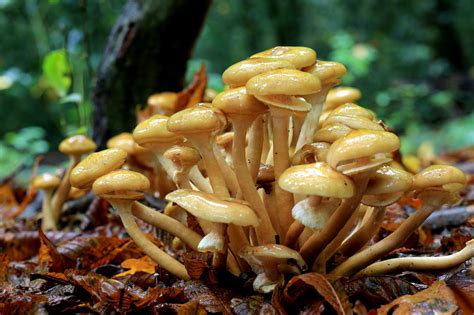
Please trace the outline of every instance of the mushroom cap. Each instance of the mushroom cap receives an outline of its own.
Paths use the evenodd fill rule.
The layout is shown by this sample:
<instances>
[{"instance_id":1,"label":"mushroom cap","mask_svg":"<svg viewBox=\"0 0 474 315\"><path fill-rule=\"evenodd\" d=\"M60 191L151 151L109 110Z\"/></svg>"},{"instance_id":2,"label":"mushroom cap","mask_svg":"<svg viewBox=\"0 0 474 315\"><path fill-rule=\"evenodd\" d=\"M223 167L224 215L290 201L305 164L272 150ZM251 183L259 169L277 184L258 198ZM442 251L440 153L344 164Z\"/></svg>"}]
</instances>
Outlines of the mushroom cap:
<instances>
[{"instance_id":1,"label":"mushroom cap","mask_svg":"<svg viewBox=\"0 0 474 315\"><path fill-rule=\"evenodd\" d=\"M88 137L83 135L76 135L67 138L62 141L59 146L59 151L67 155L73 155L77 156L81 155L95 151L97 147L94 141Z\"/></svg>"},{"instance_id":2,"label":"mushroom cap","mask_svg":"<svg viewBox=\"0 0 474 315\"><path fill-rule=\"evenodd\" d=\"M296 151L291 159L292 165L296 165L313 163L318 162L325 162L328 150L329 150L330 144L326 142L315 142L310 144L306 144L297 151Z\"/></svg>"},{"instance_id":3,"label":"mushroom cap","mask_svg":"<svg viewBox=\"0 0 474 315\"><path fill-rule=\"evenodd\" d=\"M328 125L339 123L347 126L352 129L357 129L378 130L383 131L384 129L382 126L368 118L361 116L351 116L335 115L331 114L325 119L323 126Z\"/></svg>"},{"instance_id":4,"label":"mushroom cap","mask_svg":"<svg viewBox=\"0 0 474 315\"><path fill-rule=\"evenodd\" d=\"M167 124L170 119L166 116L157 114L145 120L136 126L133 132L133 136L136 142L141 146L146 148L150 148L166 146L170 146L178 143L182 141L182 137L172 132L167 129Z\"/></svg>"},{"instance_id":5,"label":"mushroom cap","mask_svg":"<svg viewBox=\"0 0 474 315\"><path fill-rule=\"evenodd\" d=\"M399 138L394 134L386 131L366 130L352 130L349 134L335 141L330 148L327 157L327 161L330 166L339 170L343 170L343 174L353 174L353 170L362 171L367 170L366 166L372 169L378 166L391 161L386 155L399 149L400 145ZM358 159L366 159L360 164ZM346 163L348 164L342 165L340 165Z\"/></svg>"},{"instance_id":6,"label":"mushroom cap","mask_svg":"<svg viewBox=\"0 0 474 315\"><path fill-rule=\"evenodd\" d=\"M281 175L278 182L279 186L283 189L294 194L313 195L324 197L343 198L351 198L354 194L354 186L352 180L329 167L325 162L320 162L316 163L293 166L285 170Z\"/></svg>"},{"instance_id":7,"label":"mushroom cap","mask_svg":"<svg viewBox=\"0 0 474 315\"><path fill-rule=\"evenodd\" d=\"M129 154L133 154L136 149L136 144L134 139L131 133L125 132L123 132L109 139L106 144L107 148L117 148L121 149L125 151Z\"/></svg>"},{"instance_id":8,"label":"mushroom cap","mask_svg":"<svg viewBox=\"0 0 474 315\"><path fill-rule=\"evenodd\" d=\"M216 136L216 144L226 149L226 150L229 149L231 150L232 148L234 136L234 132L232 131L230 131Z\"/></svg>"},{"instance_id":9,"label":"mushroom cap","mask_svg":"<svg viewBox=\"0 0 474 315\"><path fill-rule=\"evenodd\" d=\"M291 63L297 68L301 68L309 66L316 62L316 53L313 49L305 47L291 46L276 46L276 47L254 54L249 58L267 58L272 59L283 60L287 61Z\"/></svg>"},{"instance_id":10,"label":"mushroom cap","mask_svg":"<svg viewBox=\"0 0 474 315\"><path fill-rule=\"evenodd\" d=\"M92 188L95 194L105 199L120 199L137 200L143 198L144 192L150 189L150 183L147 177L146 177L140 173L128 170L116 170L100 177L93 184Z\"/></svg>"},{"instance_id":11,"label":"mushroom cap","mask_svg":"<svg viewBox=\"0 0 474 315\"><path fill-rule=\"evenodd\" d=\"M365 195L362 199L363 204L371 206L387 206L397 201L405 192L411 188L413 180L413 176L409 173L401 169L388 166L383 166L377 170L374 174L372 174L369 180Z\"/></svg>"},{"instance_id":12,"label":"mushroom cap","mask_svg":"<svg viewBox=\"0 0 474 315\"><path fill-rule=\"evenodd\" d=\"M271 244L266 245L256 246L246 246L239 252L239 256L248 262L249 264L256 273L261 273L261 268L266 266L267 264L272 265L285 264L292 260L296 263L301 270L306 270L307 266L305 262L301 256L298 251L294 250L283 245Z\"/></svg>"},{"instance_id":13,"label":"mushroom cap","mask_svg":"<svg viewBox=\"0 0 474 315\"><path fill-rule=\"evenodd\" d=\"M273 165L265 164L260 164L258 173L257 178L257 184L265 184L270 183L275 181L275 178L274 169Z\"/></svg>"},{"instance_id":14,"label":"mushroom cap","mask_svg":"<svg viewBox=\"0 0 474 315\"><path fill-rule=\"evenodd\" d=\"M174 92L163 92L161 93L157 93L150 96L147 101L147 105L153 109L153 113L165 115L172 115L175 110L175 105L178 98L178 94Z\"/></svg>"},{"instance_id":15,"label":"mushroom cap","mask_svg":"<svg viewBox=\"0 0 474 315\"><path fill-rule=\"evenodd\" d=\"M127 156L127 152L121 149L113 148L93 153L91 154L81 161L77 166L72 169L70 177L70 182L72 186L81 189L90 188L96 179L108 173L121 167L125 162Z\"/></svg>"},{"instance_id":16,"label":"mushroom cap","mask_svg":"<svg viewBox=\"0 0 474 315\"><path fill-rule=\"evenodd\" d=\"M462 171L457 168L453 166L447 165L432 165L418 173L414 177L413 184L413 188L418 191L425 190L445 190L449 192L458 192L462 190L465 186L467 182L466 175Z\"/></svg>"},{"instance_id":17,"label":"mushroom cap","mask_svg":"<svg viewBox=\"0 0 474 315\"><path fill-rule=\"evenodd\" d=\"M351 128L346 125L339 123L335 123L333 124L329 124L325 125L320 129L315 132L313 139L315 141L332 143L341 138L349 134L352 130Z\"/></svg>"},{"instance_id":18,"label":"mushroom cap","mask_svg":"<svg viewBox=\"0 0 474 315\"><path fill-rule=\"evenodd\" d=\"M231 66L224 71L222 75L222 79L224 83L232 87L245 86L248 80L255 76L268 71L285 68L288 69L295 69L295 66L290 62L286 60L281 59L269 58L253 58L251 59L243 60Z\"/></svg>"},{"instance_id":19,"label":"mushroom cap","mask_svg":"<svg viewBox=\"0 0 474 315\"><path fill-rule=\"evenodd\" d=\"M325 61L319 60L314 64L302 70L312 74L319 78L322 84L327 86L328 85L334 85L339 83L339 78L343 76L347 73L346 67L342 64L337 62L329 61Z\"/></svg>"},{"instance_id":20,"label":"mushroom cap","mask_svg":"<svg viewBox=\"0 0 474 315\"><path fill-rule=\"evenodd\" d=\"M246 115L254 117L268 111L268 107L258 100L253 96L247 93L246 87L240 87L238 88L230 89L222 92L217 95L214 99L212 103L213 106L219 109L227 115L237 114L242 115Z\"/></svg>"},{"instance_id":21,"label":"mushroom cap","mask_svg":"<svg viewBox=\"0 0 474 315\"><path fill-rule=\"evenodd\" d=\"M57 176L50 173L44 173L35 177L32 183L34 188L38 189L47 190L51 190L59 186L60 182L60 178Z\"/></svg>"},{"instance_id":22,"label":"mushroom cap","mask_svg":"<svg viewBox=\"0 0 474 315\"><path fill-rule=\"evenodd\" d=\"M185 146L181 146L177 145L170 148L164 152L163 156L168 159L172 161L176 165L182 167L191 167L197 164L201 160L201 156L197 150L191 147Z\"/></svg>"},{"instance_id":23,"label":"mushroom cap","mask_svg":"<svg viewBox=\"0 0 474 315\"><path fill-rule=\"evenodd\" d=\"M258 96L271 95L304 95L315 94L321 90L321 83L318 78L309 73L298 70L290 69L276 69L278 70L269 71L256 76L252 78L247 82L246 87L249 94Z\"/></svg>"},{"instance_id":24,"label":"mushroom cap","mask_svg":"<svg viewBox=\"0 0 474 315\"><path fill-rule=\"evenodd\" d=\"M303 224L304 226L314 230L319 230L323 228L326 224L331 215L334 211L340 204L341 200L336 198L332 198L327 201L322 201L317 207L313 207L310 202L308 197L295 204L292 209L292 217L296 220Z\"/></svg>"},{"instance_id":25,"label":"mushroom cap","mask_svg":"<svg viewBox=\"0 0 474 315\"><path fill-rule=\"evenodd\" d=\"M333 109L342 104L355 102L361 98L361 93L358 89L351 87L341 87L343 86L331 89L328 93L324 107L325 110L329 110Z\"/></svg>"},{"instance_id":26,"label":"mushroom cap","mask_svg":"<svg viewBox=\"0 0 474 315\"><path fill-rule=\"evenodd\" d=\"M375 119L374 113L363 107L353 103L345 103L333 109L330 114L328 118L333 115L336 116L350 116L363 117L368 119L371 120Z\"/></svg>"},{"instance_id":27,"label":"mushroom cap","mask_svg":"<svg viewBox=\"0 0 474 315\"><path fill-rule=\"evenodd\" d=\"M199 104L176 113L169 118L167 125L168 130L177 134L187 136L194 134L218 132L226 126L227 122L224 114L218 109L214 107L209 103L199 103Z\"/></svg>"},{"instance_id":28,"label":"mushroom cap","mask_svg":"<svg viewBox=\"0 0 474 315\"><path fill-rule=\"evenodd\" d=\"M166 196L166 200L173 202L177 204L196 217L213 222L220 223L232 224L240 226L256 226L259 224L259 220L254 211L249 206L242 202L235 199L221 199L214 194L186 189L181 189L171 192Z\"/></svg>"}]
</instances>

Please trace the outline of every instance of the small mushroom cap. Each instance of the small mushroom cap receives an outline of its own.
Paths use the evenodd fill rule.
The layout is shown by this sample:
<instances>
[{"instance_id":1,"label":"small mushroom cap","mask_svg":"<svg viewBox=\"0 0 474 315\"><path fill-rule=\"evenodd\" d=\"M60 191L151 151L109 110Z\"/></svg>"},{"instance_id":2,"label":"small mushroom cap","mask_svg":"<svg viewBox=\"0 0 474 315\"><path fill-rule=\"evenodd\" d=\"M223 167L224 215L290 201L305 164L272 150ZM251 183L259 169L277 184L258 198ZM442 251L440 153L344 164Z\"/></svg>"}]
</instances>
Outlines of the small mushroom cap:
<instances>
[{"instance_id":1,"label":"small mushroom cap","mask_svg":"<svg viewBox=\"0 0 474 315\"><path fill-rule=\"evenodd\" d=\"M376 171L370 178L368 184L365 195L362 199L363 204L371 206L387 206L397 201L405 192L411 188L413 180L413 176L409 173L401 169L388 166L383 166Z\"/></svg>"},{"instance_id":2,"label":"small mushroom cap","mask_svg":"<svg viewBox=\"0 0 474 315\"><path fill-rule=\"evenodd\" d=\"M274 169L273 165L265 164L260 164L258 173L257 178L257 183L262 185L267 183L274 182L275 178Z\"/></svg>"},{"instance_id":3,"label":"small mushroom cap","mask_svg":"<svg viewBox=\"0 0 474 315\"><path fill-rule=\"evenodd\" d=\"M432 165L418 173L414 177L413 184L413 188L418 191L425 190L436 189L445 190L449 192L458 192L465 188L467 181L466 175L462 171L457 168L453 166L447 165Z\"/></svg>"},{"instance_id":4,"label":"small mushroom cap","mask_svg":"<svg viewBox=\"0 0 474 315\"><path fill-rule=\"evenodd\" d=\"M325 110L330 110L335 108L339 106L346 103L353 103L361 98L361 93L358 89L351 87L338 87L330 90L328 93L324 107Z\"/></svg>"},{"instance_id":5,"label":"small mushroom cap","mask_svg":"<svg viewBox=\"0 0 474 315\"><path fill-rule=\"evenodd\" d=\"M125 151L129 154L133 154L134 153L136 144L131 133L125 132L123 132L109 139L106 144L107 148L117 148L121 149Z\"/></svg>"},{"instance_id":6,"label":"small mushroom cap","mask_svg":"<svg viewBox=\"0 0 474 315\"><path fill-rule=\"evenodd\" d=\"M322 202L316 207L311 206L311 204L308 198L296 203L292 209L292 217L296 220L303 224L304 226L314 230L320 230L325 226L331 215L334 211L340 204L342 200L335 198L331 198L330 200Z\"/></svg>"},{"instance_id":7,"label":"small mushroom cap","mask_svg":"<svg viewBox=\"0 0 474 315\"><path fill-rule=\"evenodd\" d=\"M297 151L296 151L291 160L292 165L297 165L313 163L318 162L325 162L328 150L329 150L330 144L326 142L315 142L310 144L306 144Z\"/></svg>"},{"instance_id":8,"label":"small mushroom cap","mask_svg":"<svg viewBox=\"0 0 474 315\"><path fill-rule=\"evenodd\" d=\"M182 137L172 132L167 129L167 125L169 118L166 116L157 114L144 121L137 125L133 132L133 136L136 142L141 146L148 148L158 147L165 146L170 146L178 143L182 141Z\"/></svg>"},{"instance_id":9,"label":"small mushroom cap","mask_svg":"<svg viewBox=\"0 0 474 315\"><path fill-rule=\"evenodd\" d=\"M332 143L341 138L349 134L352 130L351 128L346 125L339 123L335 123L333 124L329 124L325 125L314 134L313 140L319 142L325 142Z\"/></svg>"},{"instance_id":10,"label":"small mushroom cap","mask_svg":"<svg viewBox=\"0 0 474 315\"><path fill-rule=\"evenodd\" d=\"M33 186L37 189L47 190L51 190L59 186L60 182L60 178L50 173L43 173L43 174L36 176L33 181Z\"/></svg>"},{"instance_id":11,"label":"small mushroom cap","mask_svg":"<svg viewBox=\"0 0 474 315\"><path fill-rule=\"evenodd\" d=\"M307 269L307 265L299 253L299 252L282 245L272 244L256 246L247 246L242 249L239 254L240 257L247 261L252 268L256 273L260 273L262 269L261 268L267 265L274 265L285 264L290 261L294 261L300 269L304 271Z\"/></svg>"},{"instance_id":12,"label":"small mushroom cap","mask_svg":"<svg viewBox=\"0 0 474 315\"><path fill-rule=\"evenodd\" d=\"M95 151L97 147L94 141L88 137L81 135L76 135L65 139L60 143L59 147L59 151L67 155L73 155L78 156Z\"/></svg>"},{"instance_id":13,"label":"small mushroom cap","mask_svg":"<svg viewBox=\"0 0 474 315\"><path fill-rule=\"evenodd\" d=\"M150 186L150 183L147 177L137 172L126 170L116 170L97 179L93 184L93 190L96 195L106 199L124 199L137 200L142 198L145 191L149 190Z\"/></svg>"},{"instance_id":14,"label":"small mushroom cap","mask_svg":"<svg viewBox=\"0 0 474 315\"><path fill-rule=\"evenodd\" d=\"M398 150L400 146L399 138L394 134L386 131L366 130L353 130L347 135L335 141L330 148L327 157L327 161L330 166L337 169L341 163L350 163L340 167L345 169L344 174L352 168L357 168L360 166L357 162L358 159L366 159L362 164L368 164L374 162L374 166L389 162L391 159L386 158L386 154Z\"/></svg>"},{"instance_id":15,"label":"small mushroom cap","mask_svg":"<svg viewBox=\"0 0 474 315\"><path fill-rule=\"evenodd\" d=\"M336 123L345 125L352 129L357 129L378 130L383 131L384 129L382 126L368 118L361 116L350 116L336 115L330 114L326 119L323 126L327 125L336 124Z\"/></svg>"},{"instance_id":16,"label":"small mushroom cap","mask_svg":"<svg viewBox=\"0 0 474 315\"><path fill-rule=\"evenodd\" d=\"M269 109L262 103L253 96L247 93L246 87L238 87L240 88L230 89L222 92L215 97L212 103L214 107L219 109L227 115L237 114L242 115L256 116L265 112Z\"/></svg>"},{"instance_id":17,"label":"small mushroom cap","mask_svg":"<svg viewBox=\"0 0 474 315\"><path fill-rule=\"evenodd\" d=\"M251 58L264 58L281 60L285 60L293 64L297 68L301 68L309 66L316 62L316 53L313 49L305 47L289 46L276 46L276 47L257 53L251 56Z\"/></svg>"},{"instance_id":18,"label":"small mushroom cap","mask_svg":"<svg viewBox=\"0 0 474 315\"><path fill-rule=\"evenodd\" d=\"M254 211L246 204L235 199L221 199L214 194L186 189L180 189L172 192L166 196L166 200L173 202L177 204L196 217L213 222L220 223L232 224L240 226L256 226L259 224L259 220Z\"/></svg>"},{"instance_id":19,"label":"small mushroom cap","mask_svg":"<svg viewBox=\"0 0 474 315\"><path fill-rule=\"evenodd\" d=\"M253 58L251 59L243 60L231 66L224 71L222 75L222 79L224 83L232 87L236 87L245 86L248 80L255 76L268 71L285 68L288 69L295 69L294 65L288 61L282 59L260 58Z\"/></svg>"},{"instance_id":20,"label":"small mushroom cap","mask_svg":"<svg viewBox=\"0 0 474 315\"><path fill-rule=\"evenodd\" d=\"M226 149L227 150L232 150L233 141L234 137L234 132L232 131L218 135L216 138L216 144Z\"/></svg>"},{"instance_id":21,"label":"small mushroom cap","mask_svg":"<svg viewBox=\"0 0 474 315\"><path fill-rule=\"evenodd\" d=\"M309 73L298 70L290 69L278 69L261 74L254 77L249 80L246 85L249 94L258 96L269 95L307 95L316 93L321 90L321 83L319 79Z\"/></svg>"},{"instance_id":22,"label":"small mushroom cap","mask_svg":"<svg viewBox=\"0 0 474 315\"><path fill-rule=\"evenodd\" d=\"M153 113L158 114L166 115L168 116L173 114L175 110L175 106L178 96L178 94L174 92L164 92L160 93L157 93L150 96L147 101L147 105L153 109Z\"/></svg>"},{"instance_id":23,"label":"small mushroom cap","mask_svg":"<svg viewBox=\"0 0 474 315\"><path fill-rule=\"evenodd\" d=\"M227 123L225 116L220 110L207 103L199 103L199 104L176 113L169 118L167 125L168 131L181 135L188 136L193 134L206 133L210 133L219 131L225 127Z\"/></svg>"},{"instance_id":24,"label":"small mushroom cap","mask_svg":"<svg viewBox=\"0 0 474 315\"><path fill-rule=\"evenodd\" d=\"M225 240L223 236L213 231L211 231L211 232L205 235L201 240L198 245L197 249L202 252L223 252L224 248Z\"/></svg>"},{"instance_id":25,"label":"small mushroom cap","mask_svg":"<svg viewBox=\"0 0 474 315\"><path fill-rule=\"evenodd\" d=\"M201 159L199 152L195 149L191 147L185 146L181 146L177 145L170 148L164 152L163 156L168 159L172 161L176 165L182 167L191 167L197 164Z\"/></svg>"},{"instance_id":26,"label":"small mushroom cap","mask_svg":"<svg viewBox=\"0 0 474 315\"><path fill-rule=\"evenodd\" d=\"M281 175L278 182L279 186L283 189L294 194L315 195L323 197L344 198L351 198L354 194L354 186L352 180L329 167L325 162L320 162L316 163L293 166L285 170Z\"/></svg>"},{"instance_id":27,"label":"small mushroom cap","mask_svg":"<svg viewBox=\"0 0 474 315\"><path fill-rule=\"evenodd\" d=\"M75 167L73 169L70 176L70 182L72 186L80 189L84 189L92 187L93 182L98 178L121 167L125 162L127 156L127 152L121 149L113 148L90 154Z\"/></svg>"},{"instance_id":28,"label":"small mushroom cap","mask_svg":"<svg viewBox=\"0 0 474 315\"><path fill-rule=\"evenodd\" d=\"M368 119L371 120L375 119L374 113L370 111L363 107L353 103L346 103L339 106L332 110L328 118L333 115L336 116L350 116L363 117Z\"/></svg>"},{"instance_id":29,"label":"small mushroom cap","mask_svg":"<svg viewBox=\"0 0 474 315\"><path fill-rule=\"evenodd\" d=\"M318 60L315 64L303 69L303 70L312 74L319 78L322 84L327 86L328 85L334 85L340 82L338 79L345 75L347 71L345 66L342 64L337 62L327 61Z\"/></svg>"},{"instance_id":30,"label":"small mushroom cap","mask_svg":"<svg viewBox=\"0 0 474 315\"><path fill-rule=\"evenodd\" d=\"M395 168L388 166L383 166L376 171L370 178L368 184L365 194L372 195L392 193L400 192L404 192L410 189L412 185L413 181L413 176L409 173L401 169Z\"/></svg>"}]
</instances>

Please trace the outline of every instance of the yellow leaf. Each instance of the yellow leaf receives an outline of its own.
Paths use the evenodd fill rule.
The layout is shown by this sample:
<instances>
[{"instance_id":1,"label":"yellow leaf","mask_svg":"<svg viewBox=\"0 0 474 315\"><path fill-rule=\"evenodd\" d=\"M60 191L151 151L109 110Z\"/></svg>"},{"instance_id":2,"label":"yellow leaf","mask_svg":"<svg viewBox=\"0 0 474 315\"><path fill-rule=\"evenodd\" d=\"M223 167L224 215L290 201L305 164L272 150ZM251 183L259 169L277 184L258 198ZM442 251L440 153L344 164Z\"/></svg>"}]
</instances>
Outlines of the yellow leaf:
<instances>
[{"instance_id":1,"label":"yellow leaf","mask_svg":"<svg viewBox=\"0 0 474 315\"><path fill-rule=\"evenodd\" d=\"M130 269L126 271L121 273L114 276L113 278L123 277L123 276L136 274L134 273L139 272L145 272L151 274L155 273L155 267L158 265L147 256L143 256L142 258L138 259L127 259L125 260L121 263L121 267L128 269Z\"/></svg>"}]
</instances>

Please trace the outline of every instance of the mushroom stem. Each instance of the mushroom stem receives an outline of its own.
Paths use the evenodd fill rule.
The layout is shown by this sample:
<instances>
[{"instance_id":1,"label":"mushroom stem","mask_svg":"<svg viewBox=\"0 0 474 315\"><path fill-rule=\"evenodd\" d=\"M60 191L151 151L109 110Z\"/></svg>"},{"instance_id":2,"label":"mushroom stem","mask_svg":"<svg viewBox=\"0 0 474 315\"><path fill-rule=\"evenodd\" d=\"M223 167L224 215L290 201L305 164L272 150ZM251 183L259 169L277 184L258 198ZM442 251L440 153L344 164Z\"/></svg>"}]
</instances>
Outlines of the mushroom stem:
<instances>
[{"instance_id":1,"label":"mushroom stem","mask_svg":"<svg viewBox=\"0 0 474 315\"><path fill-rule=\"evenodd\" d=\"M358 205L365 191L370 175L363 173L354 176L356 191L353 197L344 200L341 204L330 217L323 229L318 233L313 234L303 245L300 251L301 256L309 263L313 262L314 258L333 240L349 219Z\"/></svg>"},{"instance_id":2,"label":"mushroom stem","mask_svg":"<svg viewBox=\"0 0 474 315\"><path fill-rule=\"evenodd\" d=\"M118 212L125 228L127 232L130 236L141 249L157 263L162 267L174 275L185 280L189 280L190 278L184 265L170 256L160 249L148 239L138 227L132 214L132 207L133 201L116 199L114 200L108 200Z\"/></svg>"},{"instance_id":3,"label":"mushroom stem","mask_svg":"<svg viewBox=\"0 0 474 315\"><path fill-rule=\"evenodd\" d=\"M226 185L227 186L231 196L236 196L239 187L236 175L234 171L225 160L225 158L215 143L213 143L213 149L216 160L223 175Z\"/></svg>"},{"instance_id":4,"label":"mushroom stem","mask_svg":"<svg viewBox=\"0 0 474 315\"><path fill-rule=\"evenodd\" d=\"M261 156L260 163L266 163L267 159L268 156L271 151L271 137L272 139L270 127L271 121L269 112L266 113L262 115L263 125L263 137L262 152Z\"/></svg>"},{"instance_id":5,"label":"mushroom stem","mask_svg":"<svg viewBox=\"0 0 474 315\"><path fill-rule=\"evenodd\" d=\"M384 239L365 249L350 257L340 265L329 273L342 276L350 276L369 265L403 244L410 236L430 215L436 209L445 202L446 193L442 192L426 193L422 193L423 206L407 218L397 229Z\"/></svg>"},{"instance_id":6,"label":"mushroom stem","mask_svg":"<svg viewBox=\"0 0 474 315\"><path fill-rule=\"evenodd\" d=\"M65 172L60 184L56 191L52 197L51 202L51 207L52 217L54 221L55 227L59 220L61 213L62 207L64 203L67 199L71 188L70 180L69 180L72 169L80 162L80 156L70 155L70 162L68 167Z\"/></svg>"},{"instance_id":7,"label":"mushroom stem","mask_svg":"<svg viewBox=\"0 0 474 315\"><path fill-rule=\"evenodd\" d=\"M304 230L305 226L300 222L298 220L294 220L292 224L290 226L288 230L285 238L284 245L289 246L287 247L293 248L297 242L298 239L301 234ZM321 200L322 199L318 196L311 196L310 195L309 200L311 207L316 207L320 204Z\"/></svg>"},{"instance_id":8,"label":"mushroom stem","mask_svg":"<svg viewBox=\"0 0 474 315\"><path fill-rule=\"evenodd\" d=\"M308 102L312 104L312 108L307 114L302 126L295 149L295 151L299 150L303 145L308 144L313 142L313 136L317 129L322 109L328 92L330 87L323 87L320 92L310 95L304 97Z\"/></svg>"},{"instance_id":9,"label":"mushroom stem","mask_svg":"<svg viewBox=\"0 0 474 315\"><path fill-rule=\"evenodd\" d=\"M51 210L51 206L52 194L53 194L52 189L43 189L42 211L42 222L41 227L43 231L52 230L57 230L56 221L55 222L54 216Z\"/></svg>"},{"instance_id":10,"label":"mushroom stem","mask_svg":"<svg viewBox=\"0 0 474 315\"><path fill-rule=\"evenodd\" d=\"M358 210L352 212L352 216L348 219L346 223L336 236L324 249L317 257L314 262L312 266L312 270L322 273L326 273L326 264L329 259L333 256L337 249L344 240L356 223L360 215Z\"/></svg>"},{"instance_id":11,"label":"mushroom stem","mask_svg":"<svg viewBox=\"0 0 474 315\"><path fill-rule=\"evenodd\" d=\"M248 119L240 119L234 118L233 122L234 130L234 137L232 154L236 173L239 174L238 179L239 186L243 194L244 199L248 201L253 209L261 220L260 225L255 228L259 244L270 244L274 242L275 232L263 202L256 189L250 172L246 162L245 147L246 133L251 123Z\"/></svg>"},{"instance_id":12,"label":"mushroom stem","mask_svg":"<svg viewBox=\"0 0 474 315\"><path fill-rule=\"evenodd\" d=\"M272 106L270 110L272 116L273 128L273 150L274 164L275 182L277 183L281 175L290 165L288 138L289 112ZM276 183L275 187L276 199L276 203L279 209L279 218L281 237L283 240L293 220L291 213L291 210L294 202L292 194L280 188Z\"/></svg>"},{"instance_id":13,"label":"mushroom stem","mask_svg":"<svg viewBox=\"0 0 474 315\"><path fill-rule=\"evenodd\" d=\"M255 119L250 129L249 134L249 142L247 156L248 154L248 167L254 184L256 182L260 165L260 161L262 156L264 136L264 122L263 115L261 115Z\"/></svg>"},{"instance_id":14,"label":"mushroom stem","mask_svg":"<svg viewBox=\"0 0 474 315\"><path fill-rule=\"evenodd\" d=\"M456 266L473 257L474 257L474 241L472 240L467 242L465 247L460 251L453 254L440 257L407 257L391 259L386 260L374 263L358 273L356 276L371 276L391 272L411 270L415 271L420 270L435 270L451 268Z\"/></svg>"},{"instance_id":15,"label":"mushroom stem","mask_svg":"<svg viewBox=\"0 0 474 315\"><path fill-rule=\"evenodd\" d=\"M384 207L375 207L372 214L366 222L339 247L338 252L344 257L349 257L354 254L362 248L369 242L372 237L378 233L379 229L383 222L384 217L386 208Z\"/></svg>"},{"instance_id":16,"label":"mushroom stem","mask_svg":"<svg viewBox=\"0 0 474 315\"><path fill-rule=\"evenodd\" d=\"M201 191L209 193L212 193L212 188L207 178L205 178L199 170L198 166L194 165L191 169L189 173L189 177L192 183Z\"/></svg>"},{"instance_id":17,"label":"mushroom stem","mask_svg":"<svg viewBox=\"0 0 474 315\"><path fill-rule=\"evenodd\" d=\"M200 235L173 218L146 206L138 202L134 202L132 207L132 211L133 215L142 220L154 226L180 238L184 242L194 250L197 250L198 245L202 238Z\"/></svg>"}]
</instances>

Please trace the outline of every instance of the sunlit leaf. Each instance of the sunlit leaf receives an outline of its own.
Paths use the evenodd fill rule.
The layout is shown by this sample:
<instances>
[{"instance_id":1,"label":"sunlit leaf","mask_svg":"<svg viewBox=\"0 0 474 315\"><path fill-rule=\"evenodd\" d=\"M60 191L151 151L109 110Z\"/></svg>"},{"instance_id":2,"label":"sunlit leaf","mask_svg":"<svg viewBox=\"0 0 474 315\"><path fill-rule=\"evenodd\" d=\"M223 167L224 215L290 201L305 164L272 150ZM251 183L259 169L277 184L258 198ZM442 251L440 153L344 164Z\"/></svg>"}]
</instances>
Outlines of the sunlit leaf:
<instances>
[{"instance_id":1,"label":"sunlit leaf","mask_svg":"<svg viewBox=\"0 0 474 315\"><path fill-rule=\"evenodd\" d=\"M50 51L44 58L42 67L43 69L43 74L48 83L57 93L60 97L64 97L71 85L70 67L67 60L67 55L65 49Z\"/></svg>"},{"instance_id":2,"label":"sunlit leaf","mask_svg":"<svg viewBox=\"0 0 474 315\"><path fill-rule=\"evenodd\" d=\"M123 268L130 269L126 271L121 273L114 276L114 278L122 277L128 275L132 275L136 273L137 272L145 272L151 274L155 273L155 269L157 265L154 261L153 261L147 256L143 256L142 258L138 259L128 259L122 262L121 265Z\"/></svg>"}]
</instances>

